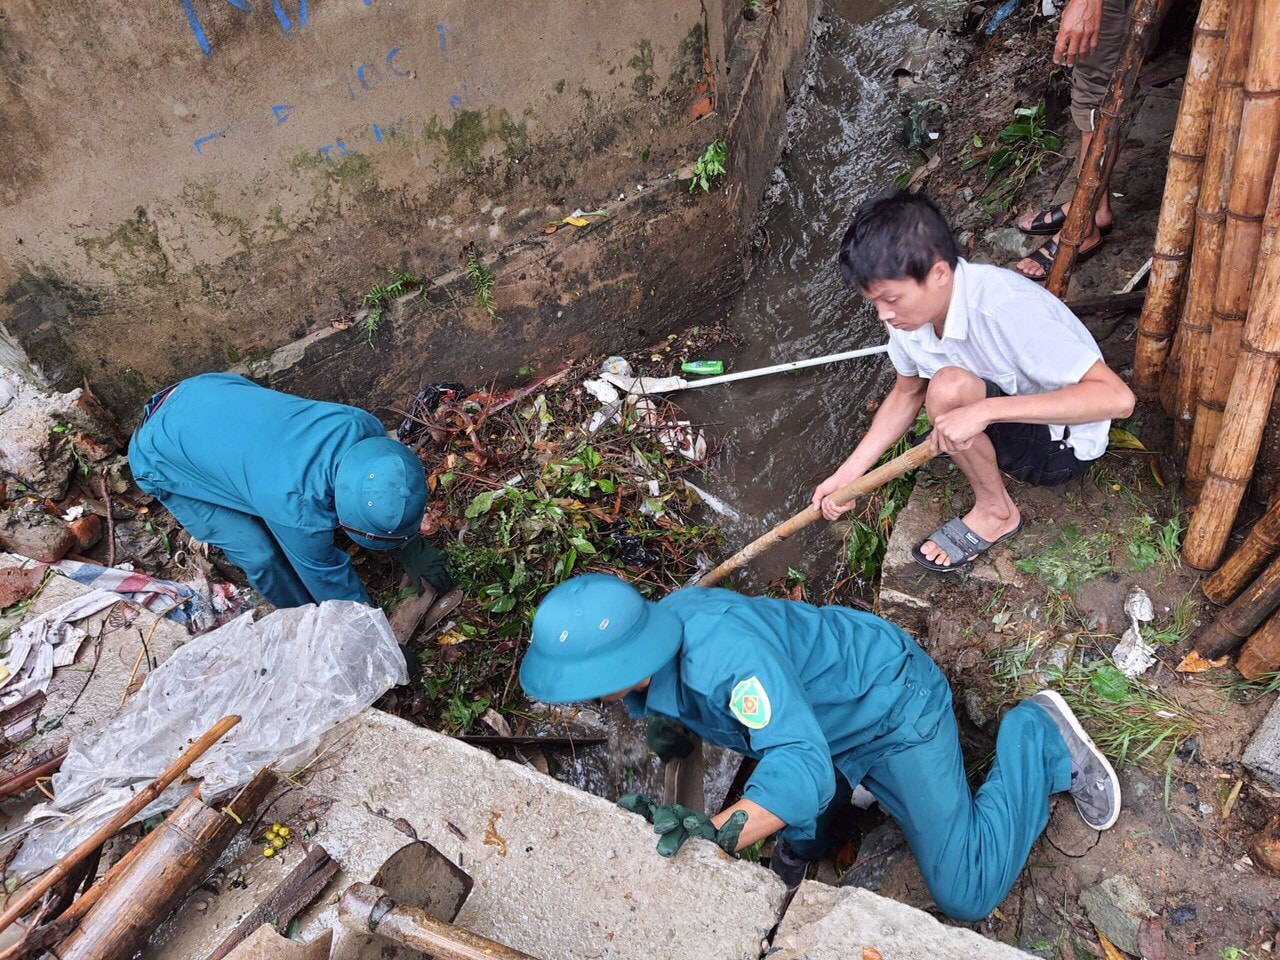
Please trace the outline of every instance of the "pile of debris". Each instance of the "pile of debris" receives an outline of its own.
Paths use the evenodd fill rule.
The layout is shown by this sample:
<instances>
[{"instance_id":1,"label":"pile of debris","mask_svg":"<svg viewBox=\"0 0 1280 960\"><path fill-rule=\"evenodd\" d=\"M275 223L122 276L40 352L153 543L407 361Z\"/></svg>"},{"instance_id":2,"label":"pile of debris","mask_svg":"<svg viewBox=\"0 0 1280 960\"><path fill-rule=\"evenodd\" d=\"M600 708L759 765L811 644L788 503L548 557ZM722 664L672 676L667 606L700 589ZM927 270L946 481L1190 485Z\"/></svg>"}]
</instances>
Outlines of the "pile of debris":
<instances>
[{"instance_id":1,"label":"pile of debris","mask_svg":"<svg viewBox=\"0 0 1280 960\"><path fill-rule=\"evenodd\" d=\"M430 498L422 532L444 546L464 599L450 615L413 638L420 674L410 691L397 691L384 707L437 729L465 732L487 709L513 704L515 673L537 601L556 583L588 571L617 572L651 595L664 595L711 566L705 553L719 542L716 528L693 519L701 505L720 506L690 479L706 465L707 442L671 405L655 398L607 394L591 363L562 369L512 393L468 392L459 384L433 384L421 391L408 408L398 434L424 457ZM384 578L386 606L401 598ZM623 361L612 357L606 364L617 370Z\"/></svg>"}]
</instances>

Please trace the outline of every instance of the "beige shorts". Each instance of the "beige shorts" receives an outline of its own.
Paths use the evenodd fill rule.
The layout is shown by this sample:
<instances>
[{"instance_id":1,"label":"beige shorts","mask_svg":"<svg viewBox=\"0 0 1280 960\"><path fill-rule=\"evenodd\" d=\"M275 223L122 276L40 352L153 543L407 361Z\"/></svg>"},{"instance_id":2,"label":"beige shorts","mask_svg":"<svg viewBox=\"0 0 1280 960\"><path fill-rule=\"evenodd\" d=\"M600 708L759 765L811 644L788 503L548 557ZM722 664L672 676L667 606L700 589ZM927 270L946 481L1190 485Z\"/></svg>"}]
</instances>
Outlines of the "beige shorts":
<instances>
[{"instance_id":1,"label":"beige shorts","mask_svg":"<svg viewBox=\"0 0 1280 960\"><path fill-rule=\"evenodd\" d=\"M1103 0L1101 26L1098 45L1088 56L1078 59L1071 72L1071 114L1077 128L1083 132L1090 132L1095 128L1095 112L1101 105L1123 45L1128 25L1127 0Z\"/></svg>"}]
</instances>

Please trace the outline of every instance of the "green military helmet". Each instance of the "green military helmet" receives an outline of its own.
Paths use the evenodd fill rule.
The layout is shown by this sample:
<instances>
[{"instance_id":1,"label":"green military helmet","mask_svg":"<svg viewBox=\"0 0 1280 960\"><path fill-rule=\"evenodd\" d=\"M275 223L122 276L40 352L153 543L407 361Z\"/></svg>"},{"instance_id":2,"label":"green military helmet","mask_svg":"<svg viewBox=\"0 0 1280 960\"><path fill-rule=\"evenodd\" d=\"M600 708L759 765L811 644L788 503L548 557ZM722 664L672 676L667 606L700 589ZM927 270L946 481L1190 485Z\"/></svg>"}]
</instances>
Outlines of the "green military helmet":
<instances>
[{"instance_id":1,"label":"green military helmet","mask_svg":"<svg viewBox=\"0 0 1280 960\"><path fill-rule=\"evenodd\" d=\"M335 484L335 507L340 525L356 543L373 550L389 550L403 546L418 530L426 504L427 492L423 468L416 455L401 443L386 437L374 437L357 442L344 455L338 466Z\"/></svg>"},{"instance_id":2,"label":"green military helmet","mask_svg":"<svg viewBox=\"0 0 1280 960\"><path fill-rule=\"evenodd\" d=\"M554 588L542 601L534 616L531 643L520 667L520 681L528 696L550 703L564 703L594 698L622 691L651 676L674 657L682 641L682 623L657 603L646 601L634 587L617 577L595 573L577 576Z\"/></svg>"}]
</instances>

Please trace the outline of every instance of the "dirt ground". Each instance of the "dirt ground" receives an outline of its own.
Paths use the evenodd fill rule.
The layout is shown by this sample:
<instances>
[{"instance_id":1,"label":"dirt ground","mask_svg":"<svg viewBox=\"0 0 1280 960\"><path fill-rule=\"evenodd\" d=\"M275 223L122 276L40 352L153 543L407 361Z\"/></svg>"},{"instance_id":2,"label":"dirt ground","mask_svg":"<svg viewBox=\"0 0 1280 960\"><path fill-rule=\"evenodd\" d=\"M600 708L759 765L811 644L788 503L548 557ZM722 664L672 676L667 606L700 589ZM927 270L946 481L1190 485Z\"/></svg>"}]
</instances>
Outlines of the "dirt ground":
<instances>
[{"instance_id":1,"label":"dirt ground","mask_svg":"<svg viewBox=\"0 0 1280 960\"><path fill-rule=\"evenodd\" d=\"M1280 921L1280 879L1263 873L1247 855L1252 838L1278 807L1275 793L1252 781L1239 761L1250 736L1275 698L1261 685L1245 685L1230 666L1197 675L1173 671L1214 611L1198 591L1200 576L1180 563L1175 549L1186 515L1178 493L1177 464L1165 453L1113 450L1085 477L1052 491L1019 487L1014 493L1027 523L1023 533L963 577L923 582L919 573L886 561L885 586L926 598L933 608L921 641L952 679L967 755L979 770L989 760L999 713L1054 675L1050 658L1066 651L1077 683L1104 664L1128 624L1123 604L1132 585L1144 587L1153 602L1157 664L1130 686L1152 700L1158 728L1160 708L1187 724L1140 758L1142 740L1136 734L1121 772L1125 811L1116 827L1101 835L1084 828L1069 801L1056 800L1049 827L1007 900L975 929L1045 957L1104 956L1104 949L1078 895L1107 878L1126 877L1144 895L1160 929L1143 951L1145 956L1264 957L1275 952ZM993 38L978 43L952 98L942 134L929 150L939 158L917 178L952 220L971 259L1012 266L1024 253L1014 222L1021 211L1070 198L1079 143L1049 61L1055 25L1018 14ZM1067 300L1117 291L1150 256L1194 10L1175 12L1146 66L1112 184L1116 226L1100 255L1077 268ZM1046 99L1046 124L1066 139L1060 156L1048 156L1005 211L983 214L979 201L994 181L981 164L964 170L977 138L991 143L1019 106L1031 105ZM905 541L923 537L947 515L963 514L969 494L955 471L935 466L921 481L896 534ZM1137 316L1131 313L1085 317L1113 369L1129 376ZM876 883L880 892L929 909L932 904L911 858L889 849ZM1152 451L1170 450L1169 423L1157 405L1142 405L1124 427ZM1114 711L1143 714L1126 699Z\"/></svg>"}]
</instances>

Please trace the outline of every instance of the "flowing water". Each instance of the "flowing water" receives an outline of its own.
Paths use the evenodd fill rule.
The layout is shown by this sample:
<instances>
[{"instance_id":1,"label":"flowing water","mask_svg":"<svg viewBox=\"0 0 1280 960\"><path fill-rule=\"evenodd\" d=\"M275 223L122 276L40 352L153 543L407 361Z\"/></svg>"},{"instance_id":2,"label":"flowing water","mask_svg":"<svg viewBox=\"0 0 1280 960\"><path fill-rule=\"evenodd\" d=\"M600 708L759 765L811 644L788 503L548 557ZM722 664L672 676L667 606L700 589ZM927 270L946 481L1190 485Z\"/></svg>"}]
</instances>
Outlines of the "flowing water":
<instances>
[{"instance_id":1,"label":"flowing water","mask_svg":"<svg viewBox=\"0 0 1280 960\"><path fill-rule=\"evenodd\" d=\"M837 246L858 203L917 162L904 143L905 110L912 102L939 91L939 84L901 89L894 70L959 8L953 1L926 0L905 4L891 0L830 0L818 26L803 87L789 107L788 150L775 172L753 271L738 299L728 307L729 323L744 343L716 354L730 372L883 343L886 333L872 311L844 287L836 267ZM804 507L814 486L847 456L869 420L868 402L886 393L893 375L886 358L877 356L820 368L677 394L674 398L690 417L724 445L704 485L739 514L719 517L728 553ZM611 798L632 789L662 795L660 766L645 748L643 723L629 722L616 710L609 713L609 745L585 750L562 767L560 776L578 786ZM758 560L749 578L757 585L778 578L792 565L817 579L830 579L839 560L840 541L821 523ZM717 809L738 767L736 755L708 751L706 790L709 809Z\"/></svg>"},{"instance_id":2,"label":"flowing water","mask_svg":"<svg viewBox=\"0 0 1280 960\"><path fill-rule=\"evenodd\" d=\"M912 102L939 91L939 83L900 89L894 71L957 7L942 0L904 4L883 0L838 0L826 4L802 90L790 107L789 149L775 172L770 194L774 201L758 239L765 246L742 293L729 309L730 326L742 336L743 346L719 353L730 372L883 343L886 333L872 311L842 284L836 264L839 243L857 205L917 162L904 140L905 112ZM729 553L805 507L814 487L849 454L869 421L868 404L888 391L893 375L886 357L879 355L804 371L676 394L677 402L724 444L707 488L741 514L720 518ZM830 580L839 557L839 540L825 524L819 524L754 562L753 585L778 579L790 565L820 580Z\"/></svg>"}]
</instances>

